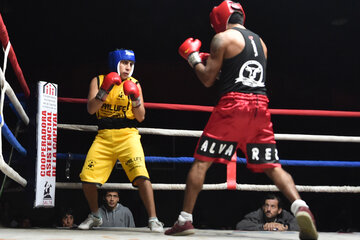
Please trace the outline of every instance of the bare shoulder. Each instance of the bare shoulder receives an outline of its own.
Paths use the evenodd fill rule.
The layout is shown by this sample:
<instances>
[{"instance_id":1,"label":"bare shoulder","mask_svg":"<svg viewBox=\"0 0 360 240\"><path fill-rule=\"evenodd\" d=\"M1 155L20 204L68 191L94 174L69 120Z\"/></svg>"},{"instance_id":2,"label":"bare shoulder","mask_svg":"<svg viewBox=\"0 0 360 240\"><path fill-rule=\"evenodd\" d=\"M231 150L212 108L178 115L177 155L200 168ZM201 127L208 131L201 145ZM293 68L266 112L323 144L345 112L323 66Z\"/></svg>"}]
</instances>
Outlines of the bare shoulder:
<instances>
[{"instance_id":1,"label":"bare shoulder","mask_svg":"<svg viewBox=\"0 0 360 240\"><path fill-rule=\"evenodd\" d=\"M226 44L226 36L224 36L224 32L220 32L222 33L217 33L213 38L211 42L211 50L210 48L211 54L215 55L219 53L224 47Z\"/></svg>"},{"instance_id":2,"label":"bare shoulder","mask_svg":"<svg viewBox=\"0 0 360 240\"><path fill-rule=\"evenodd\" d=\"M93 93L98 91L99 88L98 77L95 77L91 79L89 87L89 93Z\"/></svg>"},{"instance_id":3,"label":"bare shoulder","mask_svg":"<svg viewBox=\"0 0 360 240\"><path fill-rule=\"evenodd\" d=\"M97 93L99 88L98 84L97 77L94 77L93 79L92 77L89 88L88 97L89 100L93 98L94 98Z\"/></svg>"},{"instance_id":4,"label":"bare shoulder","mask_svg":"<svg viewBox=\"0 0 360 240\"><path fill-rule=\"evenodd\" d=\"M265 42L261 39L263 38L260 38L261 44L262 45L265 57L267 58L267 48Z\"/></svg>"},{"instance_id":5,"label":"bare shoulder","mask_svg":"<svg viewBox=\"0 0 360 240\"><path fill-rule=\"evenodd\" d=\"M93 77L91 80L90 84L96 83L97 85L97 78L99 77Z\"/></svg>"},{"instance_id":6,"label":"bare shoulder","mask_svg":"<svg viewBox=\"0 0 360 240\"><path fill-rule=\"evenodd\" d=\"M244 49L245 45L245 40L242 34L238 31L233 29L228 29L230 30L225 31L223 36L225 48L225 52L224 56L225 58L229 58L233 57L238 54Z\"/></svg>"},{"instance_id":7,"label":"bare shoulder","mask_svg":"<svg viewBox=\"0 0 360 240\"><path fill-rule=\"evenodd\" d=\"M244 37L241 32L238 31L234 29L228 29L230 30L223 32L226 33L226 39L228 40L229 44L245 45L245 41Z\"/></svg>"},{"instance_id":8,"label":"bare shoulder","mask_svg":"<svg viewBox=\"0 0 360 240\"><path fill-rule=\"evenodd\" d=\"M260 38L261 43L265 48L266 46L266 45L262 38Z\"/></svg>"}]
</instances>

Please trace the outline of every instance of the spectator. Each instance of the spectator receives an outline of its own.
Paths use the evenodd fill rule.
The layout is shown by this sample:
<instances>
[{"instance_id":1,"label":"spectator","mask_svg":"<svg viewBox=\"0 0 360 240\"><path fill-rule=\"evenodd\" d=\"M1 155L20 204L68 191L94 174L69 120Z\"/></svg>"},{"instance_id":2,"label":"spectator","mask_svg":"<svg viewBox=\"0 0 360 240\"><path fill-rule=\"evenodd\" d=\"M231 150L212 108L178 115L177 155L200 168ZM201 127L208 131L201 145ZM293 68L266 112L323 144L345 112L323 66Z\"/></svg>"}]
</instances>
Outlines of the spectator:
<instances>
[{"instance_id":1,"label":"spectator","mask_svg":"<svg viewBox=\"0 0 360 240\"><path fill-rule=\"evenodd\" d=\"M71 228L76 228L77 226L74 222L74 217L72 209L68 209L66 210L65 210L61 217L61 223L62 227Z\"/></svg>"},{"instance_id":2,"label":"spectator","mask_svg":"<svg viewBox=\"0 0 360 240\"><path fill-rule=\"evenodd\" d=\"M26 215L20 215L20 216L13 219L10 223L10 227L13 228L31 228L32 226L30 217Z\"/></svg>"},{"instance_id":3,"label":"spectator","mask_svg":"<svg viewBox=\"0 0 360 240\"><path fill-rule=\"evenodd\" d=\"M21 219L19 225L20 228L31 228L32 226L31 221L29 217L25 217Z\"/></svg>"},{"instance_id":4,"label":"spectator","mask_svg":"<svg viewBox=\"0 0 360 240\"><path fill-rule=\"evenodd\" d=\"M244 219L237 223L236 228L238 230L261 231L299 231L299 227L294 216L289 212L282 208L282 202L279 196L272 194L268 194L264 199L263 206L257 210L249 213L245 215Z\"/></svg>"},{"instance_id":5,"label":"spectator","mask_svg":"<svg viewBox=\"0 0 360 240\"><path fill-rule=\"evenodd\" d=\"M107 190L105 194L104 201L105 199L105 204L100 207L99 212L103 220L101 227L135 227L133 216L130 210L126 207L119 203L119 195L118 191L112 190Z\"/></svg>"}]
</instances>

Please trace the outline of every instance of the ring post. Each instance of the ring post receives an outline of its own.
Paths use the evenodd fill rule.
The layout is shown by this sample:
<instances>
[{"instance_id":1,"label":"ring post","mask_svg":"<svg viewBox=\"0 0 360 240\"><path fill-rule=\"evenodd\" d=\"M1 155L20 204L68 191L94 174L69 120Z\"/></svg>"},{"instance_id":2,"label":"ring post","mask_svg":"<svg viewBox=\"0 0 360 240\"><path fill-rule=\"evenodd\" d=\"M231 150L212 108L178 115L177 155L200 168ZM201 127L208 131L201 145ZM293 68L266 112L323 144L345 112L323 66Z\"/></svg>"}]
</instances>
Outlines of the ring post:
<instances>
[{"instance_id":1,"label":"ring post","mask_svg":"<svg viewBox=\"0 0 360 240\"><path fill-rule=\"evenodd\" d=\"M40 81L38 84L38 109L36 119L36 140L37 150L36 157L35 198L34 207L54 207L55 205L56 164L57 136L57 104L58 88L56 84Z\"/></svg>"}]
</instances>

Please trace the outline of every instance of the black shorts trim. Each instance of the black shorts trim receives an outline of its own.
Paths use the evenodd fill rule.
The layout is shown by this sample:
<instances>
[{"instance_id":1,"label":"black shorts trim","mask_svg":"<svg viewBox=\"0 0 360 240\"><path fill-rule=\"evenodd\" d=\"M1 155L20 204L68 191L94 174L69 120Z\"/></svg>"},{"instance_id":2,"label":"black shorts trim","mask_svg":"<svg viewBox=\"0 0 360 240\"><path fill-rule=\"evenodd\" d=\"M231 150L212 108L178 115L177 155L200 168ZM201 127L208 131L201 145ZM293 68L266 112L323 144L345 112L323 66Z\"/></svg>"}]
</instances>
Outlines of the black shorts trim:
<instances>
[{"instance_id":1,"label":"black shorts trim","mask_svg":"<svg viewBox=\"0 0 360 240\"><path fill-rule=\"evenodd\" d=\"M150 181L151 183L151 181L148 177L142 176L138 176L134 178L132 182L132 186L136 188L138 188L138 186L134 185L134 183L137 179L142 178L143 178Z\"/></svg>"}]
</instances>

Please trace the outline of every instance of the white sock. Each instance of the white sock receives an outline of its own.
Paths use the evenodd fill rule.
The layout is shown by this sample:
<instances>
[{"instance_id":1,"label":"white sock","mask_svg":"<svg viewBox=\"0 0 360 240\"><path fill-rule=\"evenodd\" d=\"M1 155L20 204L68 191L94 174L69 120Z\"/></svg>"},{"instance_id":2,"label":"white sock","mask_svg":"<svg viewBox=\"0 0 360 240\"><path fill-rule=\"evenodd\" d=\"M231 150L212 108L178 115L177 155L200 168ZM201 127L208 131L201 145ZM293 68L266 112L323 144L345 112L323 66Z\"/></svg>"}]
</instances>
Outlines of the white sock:
<instances>
[{"instance_id":1,"label":"white sock","mask_svg":"<svg viewBox=\"0 0 360 240\"><path fill-rule=\"evenodd\" d=\"M193 219L192 214L188 213L184 211L181 211L180 216L179 214L178 221L180 225L182 225L187 221L191 221L192 223Z\"/></svg>"},{"instance_id":2,"label":"white sock","mask_svg":"<svg viewBox=\"0 0 360 240\"><path fill-rule=\"evenodd\" d=\"M151 221L158 221L158 218L156 217L150 217L148 221L150 222Z\"/></svg>"},{"instance_id":3,"label":"white sock","mask_svg":"<svg viewBox=\"0 0 360 240\"><path fill-rule=\"evenodd\" d=\"M305 207L309 208L305 201L301 200L302 199L298 199L294 201L291 206L291 212L295 215L300 207Z\"/></svg>"},{"instance_id":4,"label":"white sock","mask_svg":"<svg viewBox=\"0 0 360 240\"><path fill-rule=\"evenodd\" d=\"M95 212L90 213L94 216L98 218L102 218L101 217L99 213L99 211Z\"/></svg>"}]
</instances>

